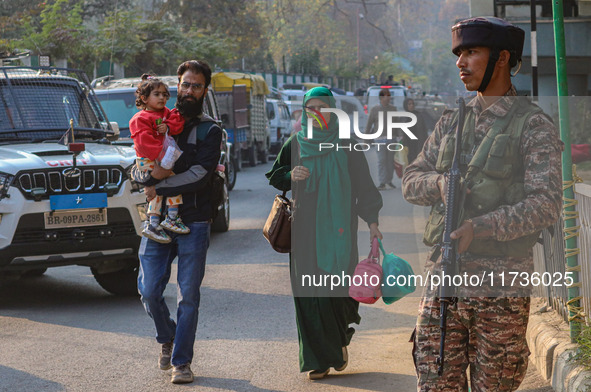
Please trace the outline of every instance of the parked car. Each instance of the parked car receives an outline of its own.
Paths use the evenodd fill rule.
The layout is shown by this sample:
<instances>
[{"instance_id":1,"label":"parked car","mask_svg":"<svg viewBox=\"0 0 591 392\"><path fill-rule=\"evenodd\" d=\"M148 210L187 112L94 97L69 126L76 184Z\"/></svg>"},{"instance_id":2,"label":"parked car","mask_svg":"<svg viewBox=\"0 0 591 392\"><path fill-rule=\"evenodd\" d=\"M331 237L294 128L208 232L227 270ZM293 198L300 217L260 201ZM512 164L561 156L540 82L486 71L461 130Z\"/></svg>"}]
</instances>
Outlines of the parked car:
<instances>
[{"instance_id":1,"label":"parked car","mask_svg":"<svg viewBox=\"0 0 591 392\"><path fill-rule=\"evenodd\" d=\"M135 163L135 154L132 148L111 144L118 135L117 128L108 121L83 71L60 68L30 67L0 67L0 190L0 278L12 275L41 275L50 267L77 265L89 266L97 282L109 292L120 295L137 294L138 253L142 223L145 218L145 195L128 174Z\"/></svg>"},{"instance_id":2,"label":"parked car","mask_svg":"<svg viewBox=\"0 0 591 392\"><path fill-rule=\"evenodd\" d=\"M281 100L268 98L266 103L267 117L269 121L270 135L270 152L273 154L277 154L284 143L288 139L292 132L292 125L289 110L285 102Z\"/></svg>"},{"instance_id":3,"label":"parked car","mask_svg":"<svg viewBox=\"0 0 591 392\"><path fill-rule=\"evenodd\" d=\"M129 121L138 110L135 104L135 92L141 78L126 78L121 79L101 81L95 84L95 93L102 106L110 119L115 121L119 124L120 136L118 143L132 146L133 142L130 136ZM224 129L221 150L220 164L224 164L227 182L227 191L231 190L236 182L236 172L233 160L230 155L231 147L227 138L227 134ZM230 222L230 203L229 192L226 192L225 202L220 206L218 216L212 225L212 230L220 232L228 231ZM209 89L203 107L204 113L209 115L221 124L215 95L213 90ZM177 76L158 77L167 83L171 96L167 103L167 107L174 108L177 95Z\"/></svg>"}]
</instances>

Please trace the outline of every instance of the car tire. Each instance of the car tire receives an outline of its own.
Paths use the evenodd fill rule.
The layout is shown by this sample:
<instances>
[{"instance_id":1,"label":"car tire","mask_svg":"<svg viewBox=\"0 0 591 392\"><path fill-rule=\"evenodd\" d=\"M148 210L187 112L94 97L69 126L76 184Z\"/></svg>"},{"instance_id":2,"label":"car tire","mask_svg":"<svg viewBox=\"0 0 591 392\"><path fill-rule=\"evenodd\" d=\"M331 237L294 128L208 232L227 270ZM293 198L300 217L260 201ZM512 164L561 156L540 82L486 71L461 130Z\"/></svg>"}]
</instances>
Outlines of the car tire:
<instances>
[{"instance_id":1,"label":"car tire","mask_svg":"<svg viewBox=\"0 0 591 392\"><path fill-rule=\"evenodd\" d=\"M236 173L234 160L230 158L227 162L226 173L227 186L229 191L230 191L234 188L236 181L237 174Z\"/></svg>"},{"instance_id":2,"label":"car tire","mask_svg":"<svg viewBox=\"0 0 591 392\"><path fill-rule=\"evenodd\" d=\"M91 271L95 279L100 286L107 291L115 295L122 296L138 296L137 281L139 266L135 266L133 267L129 267L125 269L113 272L103 273L99 273L96 269L91 267Z\"/></svg>"},{"instance_id":3,"label":"car tire","mask_svg":"<svg viewBox=\"0 0 591 392\"><path fill-rule=\"evenodd\" d=\"M254 141L253 143L248 149L248 159L250 167L255 167L257 164L257 158L256 144Z\"/></svg>"},{"instance_id":4,"label":"car tire","mask_svg":"<svg viewBox=\"0 0 591 392\"><path fill-rule=\"evenodd\" d=\"M226 232L229 230L230 222L230 200L228 194L228 188L227 183L224 187L224 191L225 197L222 206L212 224L212 231L217 232Z\"/></svg>"}]
</instances>

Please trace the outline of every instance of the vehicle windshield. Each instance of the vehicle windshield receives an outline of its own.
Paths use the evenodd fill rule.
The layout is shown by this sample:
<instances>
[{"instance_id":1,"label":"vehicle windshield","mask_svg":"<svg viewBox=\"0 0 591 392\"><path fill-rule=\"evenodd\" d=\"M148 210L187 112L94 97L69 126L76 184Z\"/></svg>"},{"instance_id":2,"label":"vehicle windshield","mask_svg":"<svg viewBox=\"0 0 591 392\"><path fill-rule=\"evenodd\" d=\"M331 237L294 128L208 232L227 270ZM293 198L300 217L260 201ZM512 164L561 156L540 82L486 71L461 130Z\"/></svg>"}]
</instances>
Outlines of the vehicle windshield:
<instances>
[{"instance_id":1,"label":"vehicle windshield","mask_svg":"<svg viewBox=\"0 0 591 392\"><path fill-rule=\"evenodd\" d=\"M120 91L98 90L97 97L110 120L118 123L120 130L120 137L130 137L129 126L129 122L131 119L139 110L135 104L136 97L134 91ZM170 89L171 96L166 105L169 109L173 109L175 105L177 92L176 89Z\"/></svg>"},{"instance_id":2,"label":"vehicle windshield","mask_svg":"<svg viewBox=\"0 0 591 392\"><path fill-rule=\"evenodd\" d=\"M74 78L57 74L41 74L26 68L2 68L0 72L0 141L23 139L33 141L58 140L69 127L71 119L77 135L83 138L97 139L104 138L107 132L112 133L105 116L91 91L87 90Z\"/></svg>"}]
</instances>

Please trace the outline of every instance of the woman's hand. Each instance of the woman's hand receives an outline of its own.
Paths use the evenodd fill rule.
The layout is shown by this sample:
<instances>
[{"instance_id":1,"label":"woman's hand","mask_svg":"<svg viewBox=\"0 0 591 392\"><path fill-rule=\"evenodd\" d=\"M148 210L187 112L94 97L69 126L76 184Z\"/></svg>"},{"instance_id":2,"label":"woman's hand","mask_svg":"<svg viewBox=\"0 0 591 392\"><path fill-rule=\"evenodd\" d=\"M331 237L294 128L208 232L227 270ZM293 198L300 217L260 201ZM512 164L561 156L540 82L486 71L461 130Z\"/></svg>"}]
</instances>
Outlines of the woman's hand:
<instances>
[{"instance_id":1,"label":"woman's hand","mask_svg":"<svg viewBox=\"0 0 591 392\"><path fill-rule=\"evenodd\" d=\"M145 186L144 189L144 193L148 202L155 198L157 195L154 186Z\"/></svg>"},{"instance_id":2,"label":"woman's hand","mask_svg":"<svg viewBox=\"0 0 591 392\"><path fill-rule=\"evenodd\" d=\"M372 242L374 238L377 238L381 240L383 239L383 235L382 234L378 228L378 224L376 223L372 223L369 225L370 233L370 242Z\"/></svg>"},{"instance_id":3,"label":"woman's hand","mask_svg":"<svg viewBox=\"0 0 591 392\"><path fill-rule=\"evenodd\" d=\"M303 166L295 166L291 171L291 177L292 181L299 181L307 179L310 175L310 173L309 169Z\"/></svg>"}]
</instances>

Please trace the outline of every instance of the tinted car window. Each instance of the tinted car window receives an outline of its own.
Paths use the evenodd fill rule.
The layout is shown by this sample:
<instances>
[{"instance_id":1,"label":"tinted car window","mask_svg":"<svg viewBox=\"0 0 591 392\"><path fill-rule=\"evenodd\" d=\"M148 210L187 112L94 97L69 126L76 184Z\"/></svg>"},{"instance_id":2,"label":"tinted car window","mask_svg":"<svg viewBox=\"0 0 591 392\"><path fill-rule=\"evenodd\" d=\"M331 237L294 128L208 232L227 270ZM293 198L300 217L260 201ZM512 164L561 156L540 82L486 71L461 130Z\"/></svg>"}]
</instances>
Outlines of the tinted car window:
<instances>
[{"instance_id":1,"label":"tinted car window","mask_svg":"<svg viewBox=\"0 0 591 392\"><path fill-rule=\"evenodd\" d=\"M287 107L288 106L281 105L280 108L281 114L281 118L285 120L289 120L290 118L289 111Z\"/></svg>"},{"instance_id":2,"label":"tinted car window","mask_svg":"<svg viewBox=\"0 0 591 392\"><path fill-rule=\"evenodd\" d=\"M0 130L27 129L35 128L60 129L67 129L69 125L69 120L73 118L75 127L100 129L100 121L86 100L81 100L81 90L75 85L61 84L50 85L52 84L42 85L24 82L20 84L13 84L10 89L5 84L0 84L0 110L5 113L1 117L6 120L0 121Z\"/></svg>"},{"instance_id":3,"label":"tinted car window","mask_svg":"<svg viewBox=\"0 0 591 392\"><path fill-rule=\"evenodd\" d=\"M275 118L275 115L274 106L272 102L267 102L266 106L267 114L268 119L271 120Z\"/></svg>"}]
</instances>

